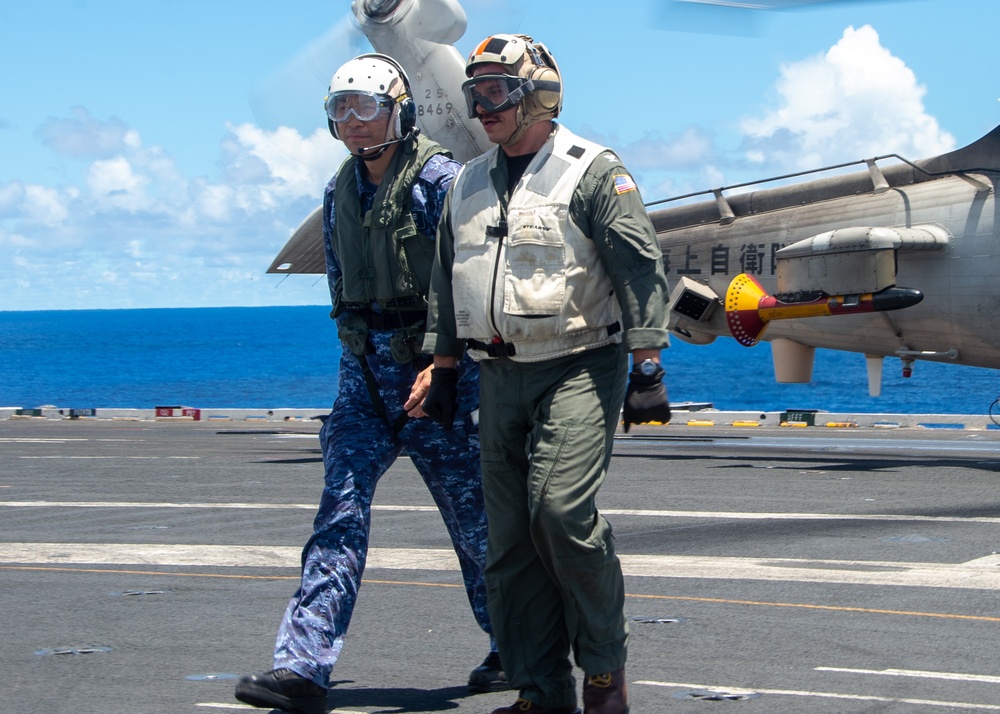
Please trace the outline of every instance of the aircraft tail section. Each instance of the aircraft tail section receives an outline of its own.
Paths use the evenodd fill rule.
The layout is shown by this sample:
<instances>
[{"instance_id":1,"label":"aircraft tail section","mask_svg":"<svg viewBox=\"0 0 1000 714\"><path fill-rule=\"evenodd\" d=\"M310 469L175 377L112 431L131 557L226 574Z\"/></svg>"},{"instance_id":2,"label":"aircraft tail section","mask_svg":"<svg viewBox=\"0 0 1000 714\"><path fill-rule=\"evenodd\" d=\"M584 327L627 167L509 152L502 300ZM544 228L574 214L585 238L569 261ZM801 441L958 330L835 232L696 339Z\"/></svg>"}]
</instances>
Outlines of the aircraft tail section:
<instances>
[{"instance_id":1,"label":"aircraft tail section","mask_svg":"<svg viewBox=\"0 0 1000 714\"><path fill-rule=\"evenodd\" d=\"M318 205L302 222L267 269L267 274L322 274L326 273L325 256L322 240L322 205Z\"/></svg>"},{"instance_id":2,"label":"aircraft tail section","mask_svg":"<svg viewBox=\"0 0 1000 714\"><path fill-rule=\"evenodd\" d=\"M960 149L926 160L914 162L923 170L933 174L957 172L1000 172L1000 125L976 141Z\"/></svg>"}]
</instances>

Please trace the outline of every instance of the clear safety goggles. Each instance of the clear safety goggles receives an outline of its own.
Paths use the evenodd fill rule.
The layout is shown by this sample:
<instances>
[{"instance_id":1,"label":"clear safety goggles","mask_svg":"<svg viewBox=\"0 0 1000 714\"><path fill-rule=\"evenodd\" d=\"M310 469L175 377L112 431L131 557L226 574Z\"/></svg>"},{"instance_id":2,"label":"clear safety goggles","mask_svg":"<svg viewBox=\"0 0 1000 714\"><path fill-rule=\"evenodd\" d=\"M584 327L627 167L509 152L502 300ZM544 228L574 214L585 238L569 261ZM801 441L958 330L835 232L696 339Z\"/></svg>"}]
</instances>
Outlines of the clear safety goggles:
<instances>
[{"instance_id":1,"label":"clear safety goggles","mask_svg":"<svg viewBox=\"0 0 1000 714\"><path fill-rule=\"evenodd\" d=\"M325 107L329 119L334 122L344 122L353 114L357 119L367 122L388 114L393 104L392 100L387 97L364 91L340 91L330 94L325 101Z\"/></svg>"},{"instance_id":2,"label":"clear safety goggles","mask_svg":"<svg viewBox=\"0 0 1000 714\"><path fill-rule=\"evenodd\" d=\"M469 118L476 118L476 105L480 105L485 113L492 113L503 111L520 103L524 96L536 88L532 80L515 76L503 74L482 74L474 77L464 82L462 88L466 103Z\"/></svg>"}]
</instances>

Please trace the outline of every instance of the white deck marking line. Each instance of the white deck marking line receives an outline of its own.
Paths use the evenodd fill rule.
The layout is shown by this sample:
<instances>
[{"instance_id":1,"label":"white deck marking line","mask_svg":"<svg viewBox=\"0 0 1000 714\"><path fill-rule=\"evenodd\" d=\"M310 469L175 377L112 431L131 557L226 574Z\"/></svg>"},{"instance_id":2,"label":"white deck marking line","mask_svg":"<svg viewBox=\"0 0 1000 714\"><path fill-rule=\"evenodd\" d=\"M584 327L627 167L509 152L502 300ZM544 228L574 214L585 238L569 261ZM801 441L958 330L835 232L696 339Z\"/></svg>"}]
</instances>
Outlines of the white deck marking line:
<instances>
[{"instance_id":1,"label":"white deck marking line","mask_svg":"<svg viewBox=\"0 0 1000 714\"><path fill-rule=\"evenodd\" d=\"M228 502L224 503L204 502L177 503L167 502L70 502L44 501L0 501L0 507L61 508L115 508L218 509L300 510L316 510L319 504L289 504ZM439 510L434 506L407 506L373 505L372 510L392 511L435 512Z\"/></svg>"},{"instance_id":2,"label":"white deck marking line","mask_svg":"<svg viewBox=\"0 0 1000 714\"><path fill-rule=\"evenodd\" d=\"M1000 573L996 567L1000 554L960 564L887 562L680 556L621 555L623 574L633 577L686 578L828 583L1000 590ZM300 547L287 546L74 543L73 543L1 543L0 562L24 564L82 564L300 568ZM451 549L375 548L369 550L368 568L450 571L459 569L456 557Z\"/></svg>"},{"instance_id":3,"label":"white deck marking line","mask_svg":"<svg viewBox=\"0 0 1000 714\"><path fill-rule=\"evenodd\" d=\"M957 522L982 523L1000 523L1000 517L967 517L931 516L896 514L839 514L805 513L743 512L678 511L621 509L599 509L603 515L664 517L677 518L733 519L740 520L786 520L839 521L846 520L869 521L935 522L950 523Z\"/></svg>"},{"instance_id":4,"label":"white deck marking line","mask_svg":"<svg viewBox=\"0 0 1000 714\"><path fill-rule=\"evenodd\" d=\"M248 704L240 704L225 702L199 702L194 705L203 709L227 709L231 711L248 712L258 712L261 710L257 707L253 707ZM364 714L366 713L353 709L331 709L329 714Z\"/></svg>"},{"instance_id":5,"label":"white deck marking line","mask_svg":"<svg viewBox=\"0 0 1000 714\"><path fill-rule=\"evenodd\" d=\"M603 515L666 518L684 518L740 520L853 521L971 523L987 523L1000 524L1000 517L959 517L892 514L836 514L808 513L681 511L618 509L600 509ZM317 509L317 504L247 503L235 502L127 502L105 501L68 502L52 501L0 501L0 507L135 508L199 508L276 510L285 509ZM399 505L374 505L373 510L428 512L437 511L435 506Z\"/></svg>"},{"instance_id":6,"label":"white deck marking line","mask_svg":"<svg viewBox=\"0 0 1000 714\"><path fill-rule=\"evenodd\" d=\"M50 455L48 456L18 456L19 459L32 460L157 460L161 458L176 458L199 459L202 457L170 457L148 456L132 456L118 455L98 456L76 455Z\"/></svg>"},{"instance_id":7,"label":"white deck marking line","mask_svg":"<svg viewBox=\"0 0 1000 714\"><path fill-rule=\"evenodd\" d=\"M84 442L89 440L85 438L65 438L53 437L49 438L41 437L0 437L0 444L5 443L43 443L47 444L51 443Z\"/></svg>"},{"instance_id":8,"label":"white deck marking line","mask_svg":"<svg viewBox=\"0 0 1000 714\"><path fill-rule=\"evenodd\" d=\"M908 586L990 590L1000 587L1000 572L996 567L999 556L990 556L959 564L870 561L847 561L745 557L620 555L624 574L635 577L661 577L808 582L892 586Z\"/></svg>"},{"instance_id":9,"label":"white deck marking line","mask_svg":"<svg viewBox=\"0 0 1000 714\"><path fill-rule=\"evenodd\" d=\"M230 704L227 702L199 702L194 705L203 709L229 709L230 711L249 712L258 712L261 710L257 707L253 707L248 704ZM328 714L364 714L366 713L355 709L331 709Z\"/></svg>"},{"instance_id":10,"label":"white deck marking line","mask_svg":"<svg viewBox=\"0 0 1000 714\"><path fill-rule=\"evenodd\" d=\"M252 711L261 712L260 708L255 707L248 705L236 703L202 702L204 703L196 703L195 706L200 708L239 711ZM328 712L328 714L366 714L357 710L351 710L335 709Z\"/></svg>"},{"instance_id":11,"label":"white deck marking line","mask_svg":"<svg viewBox=\"0 0 1000 714\"><path fill-rule=\"evenodd\" d=\"M173 566L301 568L301 547L281 546L113 544L103 543L8 543L0 545L0 562L12 563L55 564L152 565ZM373 548L368 551L367 568L406 569L440 571L460 569L454 551L441 549L407 549Z\"/></svg>"},{"instance_id":12,"label":"white deck marking line","mask_svg":"<svg viewBox=\"0 0 1000 714\"><path fill-rule=\"evenodd\" d=\"M862 674L947 680L1000 684L1000 676L957 673L894 669L873 670L827 667L815 667L815 671Z\"/></svg>"},{"instance_id":13,"label":"white deck marking line","mask_svg":"<svg viewBox=\"0 0 1000 714\"><path fill-rule=\"evenodd\" d=\"M250 711L261 712L260 708L255 707L248 705L235 703L204 702L195 704L196 707L211 709L216 709L236 711ZM364 714L366 713L356 710L333 709L327 714Z\"/></svg>"},{"instance_id":14,"label":"white deck marking line","mask_svg":"<svg viewBox=\"0 0 1000 714\"><path fill-rule=\"evenodd\" d=\"M664 687L674 687L695 690L703 690L733 694L765 694L789 696L810 697L843 700L909 704L953 708L951 709L1000 711L999 705L903 698L898 698L868 695L843 694L827 692L769 689L751 689L699 684L652 681L634 681L633 685L646 685Z\"/></svg>"}]
</instances>

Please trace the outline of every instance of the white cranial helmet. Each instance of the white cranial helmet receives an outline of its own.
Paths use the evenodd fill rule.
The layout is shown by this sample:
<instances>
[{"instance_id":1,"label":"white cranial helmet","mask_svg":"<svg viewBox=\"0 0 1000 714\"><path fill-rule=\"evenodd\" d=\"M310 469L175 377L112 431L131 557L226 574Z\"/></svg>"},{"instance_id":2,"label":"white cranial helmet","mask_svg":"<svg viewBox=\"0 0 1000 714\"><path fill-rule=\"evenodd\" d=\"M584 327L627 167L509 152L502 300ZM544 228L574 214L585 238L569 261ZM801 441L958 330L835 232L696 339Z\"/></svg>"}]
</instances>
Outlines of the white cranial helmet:
<instances>
[{"instance_id":1,"label":"white cranial helmet","mask_svg":"<svg viewBox=\"0 0 1000 714\"><path fill-rule=\"evenodd\" d=\"M385 138L386 142L402 141L414 130L416 112L408 80L401 66L389 56L375 53L362 55L347 62L334 73L325 102L331 134L338 138L337 122L346 120L351 113L362 120L369 121L379 116L379 109L387 109L392 115Z\"/></svg>"}]
</instances>

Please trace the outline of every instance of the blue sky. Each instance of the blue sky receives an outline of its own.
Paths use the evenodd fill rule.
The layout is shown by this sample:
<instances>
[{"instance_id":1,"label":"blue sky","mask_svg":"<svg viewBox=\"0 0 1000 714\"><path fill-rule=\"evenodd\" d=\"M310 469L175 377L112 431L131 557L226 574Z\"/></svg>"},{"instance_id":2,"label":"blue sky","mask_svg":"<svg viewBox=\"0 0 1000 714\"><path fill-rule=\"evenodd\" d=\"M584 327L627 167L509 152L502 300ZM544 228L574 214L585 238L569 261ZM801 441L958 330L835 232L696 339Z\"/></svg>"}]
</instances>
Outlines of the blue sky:
<instances>
[{"instance_id":1,"label":"blue sky","mask_svg":"<svg viewBox=\"0 0 1000 714\"><path fill-rule=\"evenodd\" d=\"M50 0L0 5L0 310L320 304L329 301L324 281L315 276L268 276L263 271L300 221L319 203L323 185L345 155L326 130L321 98L336 66L369 46L350 29L348 0ZM467 0L469 28L457 45L463 56L480 39L495 32L527 32L550 47L565 75L564 122L578 133L616 148L632 171L647 201L824 165L896 152L914 160L966 145L1000 124L1000 95L995 44L1000 8L996 0L849 0L792 11L699 9L669 0L544 2L533 0Z\"/></svg>"}]
</instances>

